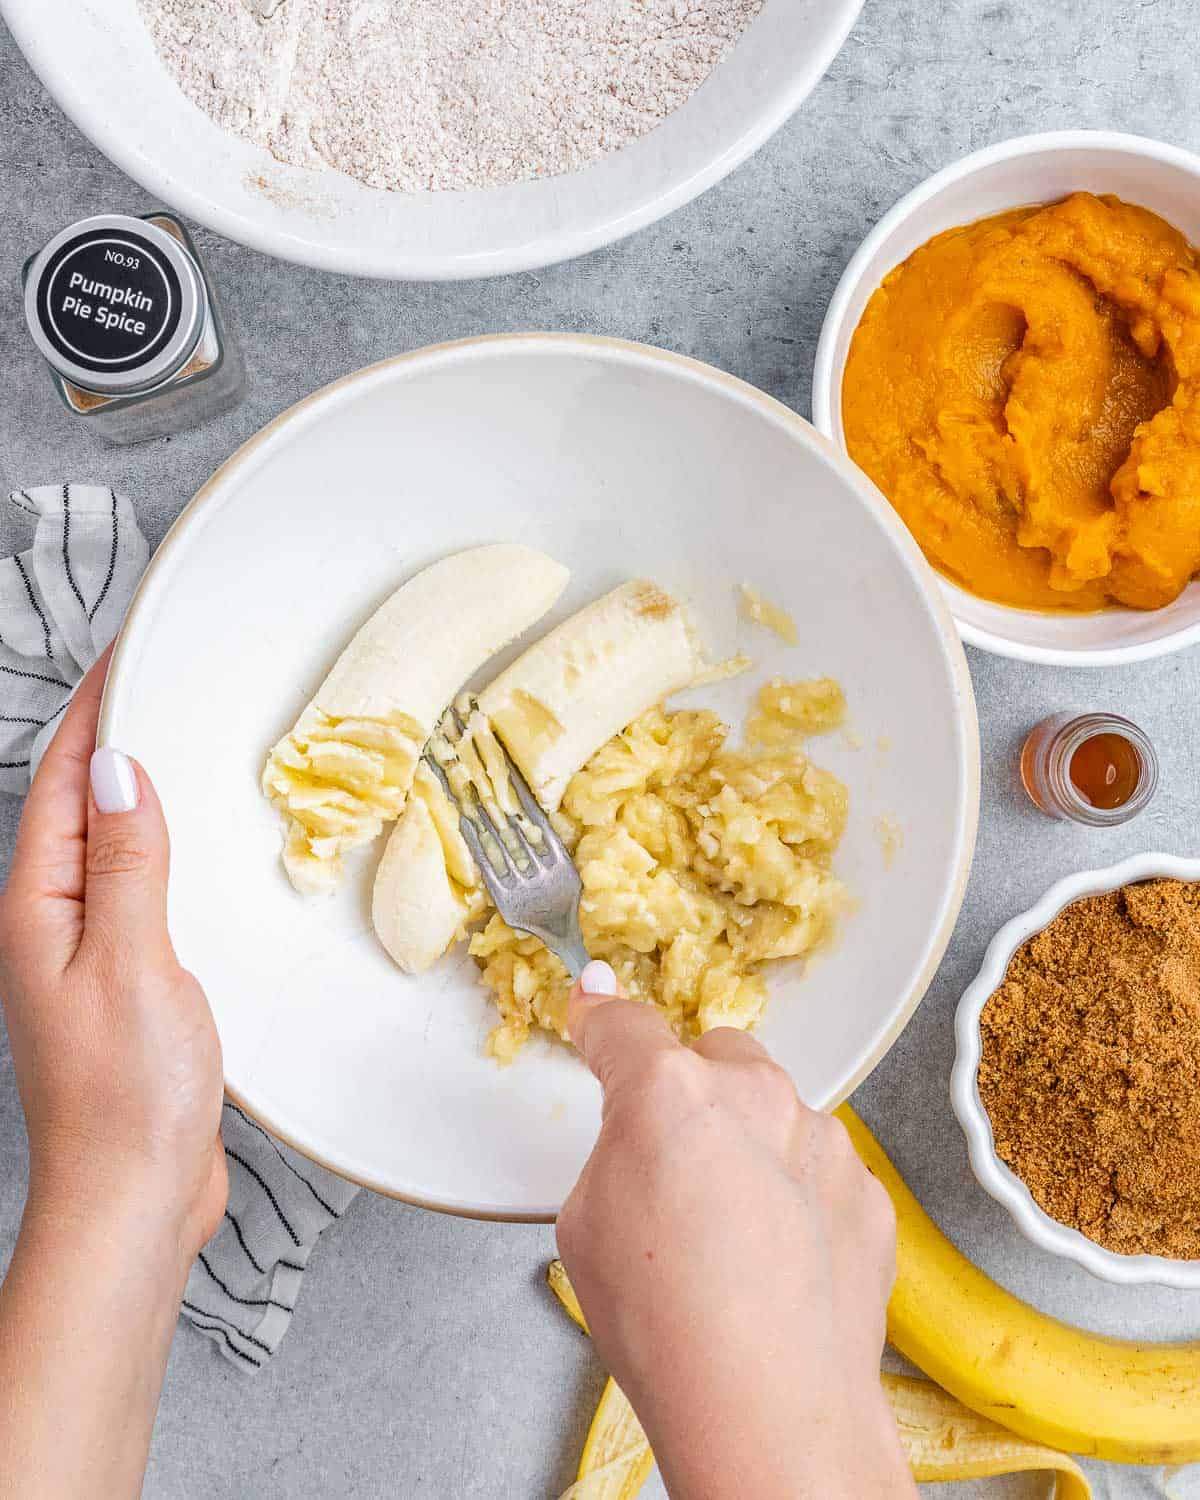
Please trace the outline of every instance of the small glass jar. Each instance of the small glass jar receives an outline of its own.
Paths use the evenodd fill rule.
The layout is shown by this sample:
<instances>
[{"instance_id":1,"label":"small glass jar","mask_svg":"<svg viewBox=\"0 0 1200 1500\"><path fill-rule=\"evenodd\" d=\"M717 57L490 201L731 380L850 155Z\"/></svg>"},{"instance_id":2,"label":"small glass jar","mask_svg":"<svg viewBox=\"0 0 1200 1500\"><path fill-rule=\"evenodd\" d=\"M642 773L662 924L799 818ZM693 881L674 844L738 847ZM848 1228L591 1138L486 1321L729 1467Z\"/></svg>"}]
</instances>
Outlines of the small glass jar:
<instances>
[{"instance_id":1,"label":"small glass jar","mask_svg":"<svg viewBox=\"0 0 1200 1500\"><path fill-rule=\"evenodd\" d=\"M239 350L229 337L197 247L182 222L161 210L143 218L117 214L95 216L66 227L26 264L24 274L25 312L31 336L50 368L54 383L67 409L112 442L126 444L169 435L197 425L234 407L245 393L245 369Z\"/></svg>"},{"instance_id":2,"label":"small glass jar","mask_svg":"<svg viewBox=\"0 0 1200 1500\"><path fill-rule=\"evenodd\" d=\"M1093 827L1111 827L1125 823L1142 811L1154 796L1159 778L1159 762L1152 744L1140 728L1121 716L1103 713L1060 713L1041 722L1029 733L1021 752L1021 775L1026 791L1036 806L1047 815Z\"/></svg>"}]
</instances>

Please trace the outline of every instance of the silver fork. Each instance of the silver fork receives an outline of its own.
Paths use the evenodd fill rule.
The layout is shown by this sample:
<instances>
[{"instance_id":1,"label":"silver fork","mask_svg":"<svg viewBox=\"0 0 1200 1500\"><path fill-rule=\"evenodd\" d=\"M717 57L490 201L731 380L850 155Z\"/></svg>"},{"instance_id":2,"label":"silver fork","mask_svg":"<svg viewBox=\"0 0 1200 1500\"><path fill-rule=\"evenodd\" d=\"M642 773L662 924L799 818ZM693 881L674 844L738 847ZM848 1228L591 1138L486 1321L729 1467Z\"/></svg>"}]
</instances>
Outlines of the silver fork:
<instances>
[{"instance_id":1,"label":"silver fork","mask_svg":"<svg viewBox=\"0 0 1200 1500\"><path fill-rule=\"evenodd\" d=\"M526 818L540 833L540 842L535 846L516 816L506 815L501 829L475 793L469 809L464 808L441 764L427 751L424 758L459 814L461 831L497 910L509 927L538 939L564 963L572 979L577 979L590 960L583 941L578 915L583 886L576 867L544 810L537 802L521 773L502 744L509 779ZM461 738L467 727L455 706L448 711ZM514 837L527 865L522 869L504 832ZM485 831L496 861L480 836L480 824Z\"/></svg>"}]
</instances>

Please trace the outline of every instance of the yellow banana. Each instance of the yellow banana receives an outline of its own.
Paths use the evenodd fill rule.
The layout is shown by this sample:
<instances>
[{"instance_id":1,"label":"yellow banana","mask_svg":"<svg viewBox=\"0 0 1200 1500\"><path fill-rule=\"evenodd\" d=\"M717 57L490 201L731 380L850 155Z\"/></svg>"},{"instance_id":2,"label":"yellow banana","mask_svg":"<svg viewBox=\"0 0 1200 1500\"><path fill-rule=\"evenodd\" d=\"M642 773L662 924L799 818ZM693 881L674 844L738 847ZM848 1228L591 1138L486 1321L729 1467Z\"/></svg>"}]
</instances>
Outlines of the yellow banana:
<instances>
[{"instance_id":1,"label":"yellow banana","mask_svg":"<svg viewBox=\"0 0 1200 1500\"><path fill-rule=\"evenodd\" d=\"M896 1418L901 1440L915 1479L921 1482L950 1481L1028 1471L1054 1471L1056 1480L1055 1500L1090 1500L1091 1490L1078 1465L1069 1456L1013 1436L1001 1426L972 1412L930 1382L883 1373L881 1379ZM610 1377L588 1433L575 1483L560 1500L635 1500L653 1465L653 1454L632 1408L616 1383ZM587 1333L586 1321L562 1263L555 1260L548 1269L548 1281L570 1317Z\"/></svg>"},{"instance_id":2,"label":"yellow banana","mask_svg":"<svg viewBox=\"0 0 1200 1500\"><path fill-rule=\"evenodd\" d=\"M1200 1459L1200 1343L1169 1344L1120 1341L1084 1332L1046 1316L1000 1287L959 1253L925 1213L875 1138L848 1105L837 1111L863 1161L887 1189L895 1207L898 1231L898 1274L887 1316L890 1342L930 1378L976 1412L1029 1439L1065 1451L1131 1464L1177 1464Z\"/></svg>"}]
</instances>

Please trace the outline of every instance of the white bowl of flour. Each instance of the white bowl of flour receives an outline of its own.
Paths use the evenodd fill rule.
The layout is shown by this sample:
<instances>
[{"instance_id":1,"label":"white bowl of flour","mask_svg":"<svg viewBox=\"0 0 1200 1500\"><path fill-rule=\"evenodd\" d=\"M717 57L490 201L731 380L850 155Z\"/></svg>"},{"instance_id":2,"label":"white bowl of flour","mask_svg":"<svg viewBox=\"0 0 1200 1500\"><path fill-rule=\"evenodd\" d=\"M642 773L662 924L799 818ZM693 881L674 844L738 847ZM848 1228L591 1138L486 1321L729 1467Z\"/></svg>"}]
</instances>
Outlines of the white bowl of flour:
<instances>
[{"instance_id":1,"label":"white bowl of flour","mask_svg":"<svg viewBox=\"0 0 1200 1500\"><path fill-rule=\"evenodd\" d=\"M593 250L658 219L710 187L762 144L804 100L842 45L863 0L101 0L99 0L0 0L0 10L27 59L67 114L118 166L171 207L255 249L330 270L385 278L451 280L533 269Z\"/></svg>"}]
</instances>

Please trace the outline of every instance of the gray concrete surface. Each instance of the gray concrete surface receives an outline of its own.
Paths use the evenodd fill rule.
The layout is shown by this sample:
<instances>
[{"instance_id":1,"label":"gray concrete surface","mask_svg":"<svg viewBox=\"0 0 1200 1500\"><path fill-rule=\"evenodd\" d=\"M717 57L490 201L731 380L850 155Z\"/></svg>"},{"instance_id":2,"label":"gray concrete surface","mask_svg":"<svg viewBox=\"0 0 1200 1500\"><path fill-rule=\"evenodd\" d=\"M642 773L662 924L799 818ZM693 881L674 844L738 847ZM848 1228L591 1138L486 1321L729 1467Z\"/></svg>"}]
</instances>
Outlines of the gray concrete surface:
<instances>
[{"instance_id":1,"label":"gray concrete surface","mask_svg":"<svg viewBox=\"0 0 1200 1500\"><path fill-rule=\"evenodd\" d=\"M846 48L799 116L748 164L698 202L620 245L565 266L491 282L451 286L377 285L286 266L199 231L248 356L254 392L238 412L194 433L133 450L108 449L70 424L19 328L16 283L22 259L68 220L88 212L153 205L62 118L0 26L0 295L9 297L0 328L0 484L97 479L127 490L154 542L213 467L267 420L312 389L367 362L433 341L502 329L595 330L664 345L722 366L806 412L814 341L836 276L865 231L902 192L965 151L1027 130L1075 126L1119 127L1200 148L1200 95L1191 0L870 0ZM176 1340L146 1486L149 1500L313 1500L318 1497L484 1496L552 1500L566 1484L602 1377L586 1346L549 1301L539 1279L553 1242L549 1229L459 1224L364 1194L314 1254L298 1317L278 1359L255 1379L235 1372L189 1329ZM994 929L1062 874L1151 847L1194 853L1200 792L1192 712L1200 685L1200 657L1193 651L1139 668L1092 674L1029 667L972 654L983 733L984 803L975 870L951 949L917 1018L856 1099L925 1203L973 1258L1043 1307L1103 1330L1150 1337L1200 1335L1200 1302L1177 1294L1116 1292L1032 1252L972 1181L947 1101L953 1007ZM1151 812L1122 832L1096 833L1054 825L1024 806L1015 775L1015 749L1030 723L1064 704L1119 709L1142 721L1163 751L1163 789ZM17 1228L26 1171L22 1123L6 1049L0 1052L0 1264L6 1263ZM1097 1494L1128 1500L1157 1493L1149 1472L1097 1470ZM942 1489L943 1496L1013 1497L1043 1492L1019 1480ZM7 859L18 808L0 797L0 857ZM0 523L0 552L25 542L6 516Z\"/></svg>"}]
</instances>

